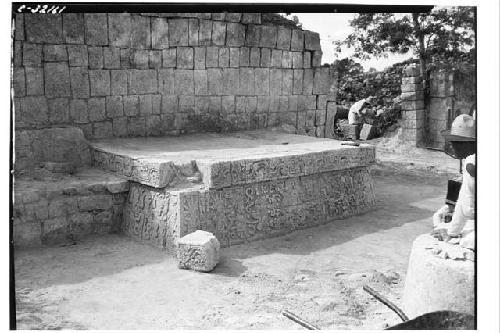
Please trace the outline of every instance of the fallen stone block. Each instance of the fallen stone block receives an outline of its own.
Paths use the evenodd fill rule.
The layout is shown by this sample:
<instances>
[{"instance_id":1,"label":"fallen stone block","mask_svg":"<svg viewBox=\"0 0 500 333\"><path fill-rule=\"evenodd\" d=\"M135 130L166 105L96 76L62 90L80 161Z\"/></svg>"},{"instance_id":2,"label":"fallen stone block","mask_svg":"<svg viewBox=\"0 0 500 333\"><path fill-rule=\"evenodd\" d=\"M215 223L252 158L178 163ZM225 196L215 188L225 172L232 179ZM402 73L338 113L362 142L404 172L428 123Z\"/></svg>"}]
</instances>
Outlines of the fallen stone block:
<instances>
[{"instance_id":1,"label":"fallen stone block","mask_svg":"<svg viewBox=\"0 0 500 333\"><path fill-rule=\"evenodd\" d=\"M179 269L190 269L198 271L207 272L213 270L219 260L220 243L212 233L200 230L198 230L181 238L177 242L177 256Z\"/></svg>"},{"instance_id":2,"label":"fallen stone block","mask_svg":"<svg viewBox=\"0 0 500 333\"><path fill-rule=\"evenodd\" d=\"M362 140L369 140L375 136L376 132L376 127L372 125L368 124L363 124L363 125L360 132L359 138Z\"/></svg>"}]
</instances>

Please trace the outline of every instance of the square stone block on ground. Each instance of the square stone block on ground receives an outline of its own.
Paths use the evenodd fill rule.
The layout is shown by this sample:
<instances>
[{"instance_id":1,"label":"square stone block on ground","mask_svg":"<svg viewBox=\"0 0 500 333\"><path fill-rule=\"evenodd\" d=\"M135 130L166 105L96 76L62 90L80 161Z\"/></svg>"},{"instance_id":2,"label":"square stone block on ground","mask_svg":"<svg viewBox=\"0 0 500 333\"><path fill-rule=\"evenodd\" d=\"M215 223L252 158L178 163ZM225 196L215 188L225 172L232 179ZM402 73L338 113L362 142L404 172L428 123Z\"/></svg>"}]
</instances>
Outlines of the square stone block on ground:
<instances>
[{"instance_id":1,"label":"square stone block on ground","mask_svg":"<svg viewBox=\"0 0 500 333\"><path fill-rule=\"evenodd\" d=\"M216 237L211 233L206 231L198 230L181 238L177 242L177 256L179 268L184 269L190 269L203 272L208 272L214 269L218 262L220 257L220 244Z\"/></svg>"}]
</instances>

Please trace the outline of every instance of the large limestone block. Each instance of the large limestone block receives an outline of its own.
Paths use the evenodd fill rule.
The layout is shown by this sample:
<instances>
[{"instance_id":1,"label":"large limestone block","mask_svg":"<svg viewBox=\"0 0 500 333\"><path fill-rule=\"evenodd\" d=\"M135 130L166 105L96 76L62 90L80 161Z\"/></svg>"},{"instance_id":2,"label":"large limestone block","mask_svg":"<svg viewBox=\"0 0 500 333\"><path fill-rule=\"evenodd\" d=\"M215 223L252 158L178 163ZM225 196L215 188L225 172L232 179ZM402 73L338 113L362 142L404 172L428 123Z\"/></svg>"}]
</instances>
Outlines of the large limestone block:
<instances>
[{"instance_id":1,"label":"large limestone block","mask_svg":"<svg viewBox=\"0 0 500 333\"><path fill-rule=\"evenodd\" d=\"M59 14L41 14L25 14L25 26L26 38L29 42L59 44L63 42L63 33L62 16Z\"/></svg>"},{"instance_id":2,"label":"large limestone block","mask_svg":"<svg viewBox=\"0 0 500 333\"><path fill-rule=\"evenodd\" d=\"M179 268L184 269L190 269L204 272L208 272L214 269L218 262L220 257L220 243L212 233L200 230L198 230L181 238L177 242L177 256Z\"/></svg>"},{"instance_id":3,"label":"large limestone block","mask_svg":"<svg viewBox=\"0 0 500 333\"><path fill-rule=\"evenodd\" d=\"M474 315L475 304L474 279L475 274L474 261L462 259L455 260L438 255L435 249L440 243L429 234L425 234L420 236L414 241L408 267L403 298L403 311L411 318L434 311L449 310Z\"/></svg>"}]
</instances>

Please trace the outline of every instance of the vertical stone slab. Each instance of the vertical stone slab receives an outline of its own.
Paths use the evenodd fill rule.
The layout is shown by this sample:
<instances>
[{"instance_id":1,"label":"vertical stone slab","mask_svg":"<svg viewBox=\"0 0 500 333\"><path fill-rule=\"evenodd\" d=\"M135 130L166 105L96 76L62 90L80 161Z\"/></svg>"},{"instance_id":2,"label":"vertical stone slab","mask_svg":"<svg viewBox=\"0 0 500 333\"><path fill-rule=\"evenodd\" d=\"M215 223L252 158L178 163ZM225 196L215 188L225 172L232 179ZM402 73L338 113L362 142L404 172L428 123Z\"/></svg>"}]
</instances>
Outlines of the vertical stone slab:
<instances>
[{"instance_id":1,"label":"vertical stone slab","mask_svg":"<svg viewBox=\"0 0 500 333\"><path fill-rule=\"evenodd\" d=\"M240 91L240 95L255 95L255 76L254 69L252 68L240 68L239 74L240 76L240 86L239 84Z\"/></svg>"},{"instance_id":2,"label":"vertical stone slab","mask_svg":"<svg viewBox=\"0 0 500 333\"><path fill-rule=\"evenodd\" d=\"M303 68L303 56L302 52L292 52L292 68L296 69L297 68Z\"/></svg>"},{"instance_id":3,"label":"vertical stone slab","mask_svg":"<svg viewBox=\"0 0 500 333\"><path fill-rule=\"evenodd\" d=\"M24 68L14 68L13 73L13 82L14 96L17 97L22 97L26 95L26 81L25 72Z\"/></svg>"},{"instance_id":4,"label":"vertical stone slab","mask_svg":"<svg viewBox=\"0 0 500 333\"><path fill-rule=\"evenodd\" d=\"M41 66L42 62L42 45L36 44L25 43L27 42L23 43L22 58L22 63L24 66L39 67Z\"/></svg>"},{"instance_id":5,"label":"vertical stone slab","mask_svg":"<svg viewBox=\"0 0 500 333\"><path fill-rule=\"evenodd\" d=\"M14 39L17 40L23 40L25 39L24 30L24 14L20 13L18 13L14 15L15 23L15 34Z\"/></svg>"},{"instance_id":6,"label":"vertical stone slab","mask_svg":"<svg viewBox=\"0 0 500 333\"><path fill-rule=\"evenodd\" d=\"M250 62L250 49L247 47L244 47L240 48L240 56L239 61L240 67L244 67L249 66Z\"/></svg>"},{"instance_id":7,"label":"vertical stone slab","mask_svg":"<svg viewBox=\"0 0 500 333\"><path fill-rule=\"evenodd\" d=\"M274 67L281 68L282 64L282 51L280 50L273 49L271 55L271 67Z\"/></svg>"},{"instance_id":8,"label":"vertical stone slab","mask_svg":"<svg viewBox=\"0 0 500 333\"><path fill-rule=\"evenodd\" d=\"M150 94L157 93L158 89L157 70L128 70L128 84L129 94Z\"/></svg>"},{"instance_id":9,"label":"vertical stone slab","mask_svg":"<svg viewBox=\"0 0 500 333\"><path fill-rule=\"evenodd\" d=\"M328 94L330 86L329 75L329 68L327 67L323 67L321 68L317 68L314 70L314 74L313 93L318 95L323 94Z\"/></svg>"},{"instance_id":10,"label":"vertical stone slab","mask_svg":"<svg viewBox=\"0 0 500 333\"><path fill-rule=\"evenodd\" d=\"M90 98L88 101L88 106L89 120L92 122L105 120L106 118L105 107L105 98L101 97L96 97L98 98Z\"/></svg>"},{"instance_id":11,"label":"vertical stone slab","mask_svg":"<svg viewBox=\"0 0 500 333\"><path fill-rule=\"evenodd\" d=\"M254 47L258 47L259 45L261 33L260 26L258 25L250 24L247 26L246 35L245 46Z\"/></svg>"},{"instance_id":12,"label":"vertical stone slab","mask_svg":"<svg viewBox=\"0 0 500 333\"><path fill-rule=\"evenodd\" d=\"M236 23L227 23L226 41L226 45L228 46L237 47L243 46L245 42L245 28L242 24Z\"/></svg>"},{"instance_id":13,"label":"vertical stone slab","mask_svg":"<svg viewBox=\"0 0 500 333\"><path fill-rule=\"evenodd\" d=\"M47 99L42 96L28 96L20 98L20 109L21 118L19 120L27 124L39 126L48 123L48 108Z\"/></svg>"},{"instance_id":14,"label":"vertical stone slab","mask_svg":"<svg viewBox=\"0 0 500 333\"><path fill-rule=\"evenodd\" d=\"M261 47L276 48L278 31L276 26L268 26L264 25L262 26L261 27L261 36L259 46Z\"/></svg>"},{"instance_id":15,"label":"vertical stone slab","mask_svg":"<svg viewBox=\"0 0 500 333\"><path fill-rule=\"evenodd\" d=\"M59 124L68 122L69 118L69 102L68 98L58 98L54 99L48 99L49 122L52 124Z\"/></svg>"},{"instance_id":16,"label":"vertical stone slab","mask_svg":"<svg viewBox=\"0 0 500 333\"><path fill-rule=\"evenodd\" d=\"M253 67L259 67L260 63L260 49L258 48L251 48L250 51L250 66Z\"/></svg>"},{"instance_id":17,"label":"vertical stone slab","mask_svg":"<svg viewBox=\"0 0 500 333\"><path fill-rule=\"evenodd\" d=\"M25 67L26 83L26 95L44 95L44 82L43 69L40 67Z\"/></svg>"},{"instance_id":18,"label":"vertical stone slab","mask_svg":"<svg viewBox=\"0 0 500 333\"><path fill-rule=\"evenodd\" d=\"M208 95L208 86L207 71L205 70L194 70L194 91L195 95Z\"/></svg>"},{"instance_id":19,"label":"vertical stone slab","mask_svg":"<svg viewBox=\"0 0 500 333\"><path fill-rule=\"evenodd\" d=\"M212 21L208 20L200 20L199 31L199 45L202 46L206 46L211 45L212 39Z\"/></svg>"},{"instance_id":20,"label":"vertical stone slab","mask_svg":"<svg viewBox=\"0 0 500 333\"><path fill-rule=\"evenodd\" d=\"M224 47L220 47L222 48L219 48L219 67L225 68L229 67L229 48Z\"/></svg>"},{"instance_id":21,"label":"vertical stone slab","mask_svg":"<svg viewBox=\"0 0 500 333\"><path fill-rule=\"evenodd\" d=\"M88 65L88 55L87 46L85 45L68 45L67 47L69 63L69 66L73 66L71 67L78 66L87 67Z\"/></svg>"},{"instance_id":22,"label":"vertical stone slab","mask_svg":"<svg viewBox=\"0 0 500 333\"><path fill-rule=\"evenodd\" d=\"M139 100L137 95L129 95L123 97L124 114L127 116L134 116L139 114Z\"/></svg>"},{"instance_id":23,"label":"vertical stone slab","mask_svg":"<svg viewBox=\"0 0 500 333\"><path fill-rule=\"evenodd\" d=\"M126 48L130 47L130 43L132 30L132 19L130 14L126 13L108 13L109 35L109 44L113 46L118 47Z\"/></svg>"},{"instance_id":24,"label":"vertical stone slab","mask_svg":"<svg viewBox=\"0 0 500 333\"><path fill-rule=\"evenodd\" d=\"M217 67L220 65L218 64L219 48L217 47L207 47L206 50L206 67L208 68Z\"/></svg>"},{"instance_id":25,"label":"vertical stone slab","mask_svg":"<svg viewBox=\"0 0 500 333\"><path fill-rule=\"evenodd\" d=\"M150 50L149 53L149 68L154 69L158 69L162 67L162 51L158 50Z\"/></svg>"},{"instance_id":26,"label":"vertical stone slab","mask_svg":"<svg viewBox=\"0 0 500 333\"><path fill-rule=\"evenodd\" d=\"M188 44L191 46L198 46L199 26L199 20L197 19L189 19L189 31Z\"/></svg>"},{"instance_id":27,"label":"vertical stone slab","mask_svg":"<svg viewBox=\"0 0 500 333\"><path fill-rule=\"evenodd\" d=\"M222 95L223 90L224 86L223 81L223 74L222 69L218 68L209 68L211 69L207 69L208 81L208 91L209 95Z\"/></svg>"},{"instance_id":28,"label":"vertical stone slab","mask_svg":"<svg viewBox=\"0 0 500 333\"><path fill-rule=\"evenodd\" d=\"M179 69L174 71L175 83L174 90L176 95L194 95L194 76L192 70L183 70Z\"/></svg>"},{"instance_id":29,"label":"vertical stone slab","mask_svg":"<svg viewBox=\"0 0 500 333\"><path fill-rule=\"evenodd\" d=\"M280 69L271 69L270 72L270 95L274 96L278 96L281 95L282 75L282 70Z\"/></svg>"},{"instance_id":30,"label":"vertical stone slab","mask_svg":"<svg viewBox=\"0 0 500 333\"><path fill-rule=\"evenodd\" d=\"M206 48L202 47L195 47L194 50L194 68L197 69L205 69L206 67L205 62L206 52Z\"/></svg>"},{"instance_id":31,"label":"vertical stone slab","mask_svg":"<svg viewBox=\"0 0 500 333\"><path fill-rule=\"evenodd\" d=\"M290 50L291 41L291 37L292 33L291 29L281 26L279 26L278 29L277 48L279 49L286 50Z\"/></svg>"},{"instance_id":32,"label":"vertical stone slab","mask_svg":"<svg viewBox=\"0 0 500 333\"><path fill-rule=\"evenodd\" d=\"M306 68L311 68L312 63L311 52L303 52L303 67Z\"/></svg>"},{"instance_id":33,"label":"vertical stone slab","mask_svg":"<svg viewBox=\"0 0 500 333\"><path fill-rule=\"evenodd\" d=\"M310 31L304 31L304 46L306 50L315 51L321 51L320 41L320 37L318 33Z\"/></svg>"},{"instance_id":34,"label":"vertical stone slab","mask_svg":"<svg viewBox=\"0 0 500 333\"><path fill-rule=\"evenodd\" d=\"M107 117L113 119L113 118L122 117L123 115L123 103L122 96L107 96L106 99L106 113Z\"/></svg>"},{"instance_id":35,"label":"vertical stone slab","mask_svg":"<svg viewBox=\"0 0 500 333\"><path fill-rule=\"evenodd\" d=\"M147 49L151 47L151 38L150 19L151 18L137 15L132 15L131 20L132 31L131 34L131 42L130 47L137 49Z\"/></svg>"},{"instance_id":36,"label":"vertical stone slab","mask_svg":"<svg viewBox=\"0 0 500 333\"><path fill-rule=\"evenodd\" d=\"M97 46L102 45L108 45L108 35L107 14L95 13L84 13L85 27L85 40L87 45Z\"/></svg>"},{"instance_id":37,"label":"vertical stone slab","mask_svg":"<svg viewBox=\"0 0 500 333\"><path fill-rule=\"evenodd\" d=\"M70 101L69 112L70 120L78 124L84 124L89 122L88 115L87 104L87 100L81 99L71 99Z\"/></svg>"},{"instance_id":38,"label":"vertical stone slab","mask_svg":"<svg viewBox=\"0 0 500 333\"><path fill-rule=\"evenodd\" d=\"M212 22L212 38L213 44L218 46L222 46L225 44L226 34L226 23L224 22L214 21L216 22Z\"/></svg>"},{"instance_id":39,"label":"vertical stone slab","mask_svg":"<svg viewBox=\"0 0 500 333\"><path fill-rule=\"evenodd\" d=\"M163 18L152 18L151 22L152 26L152 49L165 49L169 47L168 32L168 24L167 19Z\"/></svg>"},{"instance_id":40,"label":"vertical stone slab","mask_svg":"<svg viewBox=\"0 0 500 333\"><path fill-rule=\"evenodd\" d=\"M235 68L228 68L223 71L223 94L232 95L237 95L239 92L239 69Z\"/></svg>"},{"instance_id":41,"label":"vertical stone slab","mask_svg":"<svg viewBox=\"0 0 500 333\"><path fill-rule=\"evenodd\" d=\"M177 52L177 48L171 48L162 51L162 66L168 68L176 67L177 55L176 50Z\"/></svg>"},{"instance_id":42,"label":"vertical stone slab","mask_svg":"<svg viewBox=\"0 0 500 333\"><path fill-rule=\"evenodd\" d=\"M127 83L127 71L125 70L112 70L110 71L111 79L111 95L126 95L128 94Z\"/></svg>"},{"instance_id":43,"label":"vertical stone slab","mask_svg":"<svg viewBox=\"0 0 500 333\"><path fill-rule=\"evenodd\" d=\"M69 97L71 93L70 88L69 68L67 63L45 63L44 67L45 89L45 95L50 98L55 97Z\"/></svg>"},{"instance_id":44,"label":"vertical stone slab","mask_svg":"<svg viewBox=\"0 0 500 333\"><path fill-rule=\"evenodd\" d=\"M80 13L62 13L63 32L64 42L70 44L83 44L85 40L84 39L84 15Z\"/></svg>"},{"instance_id":45,"label":"vertical stone slab","mask_svg":"<svg viewBox=\"0 0 500 333\"><path fill-rule=\"evenodd\" d=\"M178 47L177 50L177 68L182 69L193 69L194 65L194 49L190 47Z\"/></svg>"},{"instance_id":46,"label":"vertical stone slab","mask_svg":"<svg viewBox=\"0 0 500 333\"><path fill-rule=\"evenodd\" d=\"M172 19L168 21L169 25L168 31L169 37L169 47L182 46L189 46L189 33L188 35L189 27L189 23L188 19Z\"/></svg>"},{"instance_id":47,"label":"vertical stone slab","mask_svg":"<svg viewBox=\"0 0 500 333\"><path fill-rule=\"evenodd\" d=\"M283 69L282 74L283 72L282 80L283 78L282 87L282 94L285 95L292 95L293 93L293 70L291 69Z\"/></svg>"},{"instance_id":48,"label":"vertical stone slab","mask_svg":"<svg viewBox=\"0 0 500 333\"><path fill-rule=\"evenodd\" d=\"M261 58L260 67L270 67L271 65L271 49L267 48L261 48Z\"/></svg>"},{"instance_id":49,"label":"vertical stone slab","mask_svg":"<svg viewBox=\"0 0 500 333\"><path fill-rule=\"evenodd\" d=\"M293 94L295 95L299 95L303 93L303 77L304 71L302 70L296 69L294 70L293 71Z\"/></svg>"},{"instance_id":50,"label":"vertical stone slab","mask_svg":"<svg viewBox=\"0 0 500 333\"><path fill-rule=\"evenodd\" d=\"M298 30L294 29L295 30L292 30L291 44L291 48L289 48L293 51L303 51L304 49L304 33L302 30Z\"/></svg>"},{"instance_id":51,"label":"vertical stone slab","mask_svg":"<svg viewBox=\"0 0 500 333\"><path fill-rule=\"evenodd\" d=\"M238 48L230 48L229 51L229 67L238 68L239 66L240 49Z\"/></svg>"},{"instance_id":52,"label":"vertical stone slab","mask_svg":"<svg viewBox=\"0 0 500 333\"><path fill-rule=\"evenodd\" d=\"M292 52L290 51L283 51L282 56L282 68L292 68Z\"/></svg>"},{"instance_id":53,"label":"vertical stone slab","mask_svg":"<svg viewBox=\"0 0 500 333\"><path fill-rule=\"evenodd\" d=\"M256 87L255 91L256 95L268 95L270 91L269 79L270 77L269 69L265 68L256 68L255 71L255 75Z\"/></svg>"},{"instance_id":54,"label":"vertical stone slab","mask_svg":"<svg viewBox=\"0 0 500 333\"><path fill-rule=\"evenodd\" d=\"M159 93L163 95L174 95L174 70L172 69L162 69L158 71L158 81Z\"/></svg>"},{"instance_id":55,"label":"vertical stone slab","mask_svg":"<svg viewBox=\"0 0 500 333\"><path fill-rule=\"evenodd\" d=\"M312 94L313 88L313 81L314 71L311 69L306 69L304 70L303 83L303 94L307 95Z\"/></svg>"},{"instance_id":56,"label":"vertical stone slab","mask_svg":"<svg viewBox=\"0 0 500 333\"><path fill-rule=\"evenodd\" d=\"M101 69L104 67L103 52L102 47L88 47L88 56L89 68L92 69Z\"/></svg>"}]
</instances>

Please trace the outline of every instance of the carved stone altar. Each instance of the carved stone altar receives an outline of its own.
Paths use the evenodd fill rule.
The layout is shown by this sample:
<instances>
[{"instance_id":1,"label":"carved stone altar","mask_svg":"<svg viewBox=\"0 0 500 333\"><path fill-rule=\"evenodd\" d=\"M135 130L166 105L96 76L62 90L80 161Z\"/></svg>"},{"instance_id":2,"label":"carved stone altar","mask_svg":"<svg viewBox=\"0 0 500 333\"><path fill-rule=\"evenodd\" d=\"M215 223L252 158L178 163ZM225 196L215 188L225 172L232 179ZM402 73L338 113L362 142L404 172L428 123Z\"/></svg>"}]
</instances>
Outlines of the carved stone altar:
<instances>
[{"instance_id":1,"label":"carved stone altar","mask_svg":"<svg viewBox=\"0 0 500 333\"><path fill-rule=\"evenodd\" d=\"M368 168L375 160L375 148L367 144L356 147L340 145L338 141L261 130L223 134L196 134L177 137L112 139L93 142L92 154L95 165L123 176L131 180L129 195L124 210L123 230L126 234L173 252L177 239L198 229L213 232L223 247L248 241L279 235L368 211L374 204L374 195L372 181Z\"/></svg>"}]
</instances>

